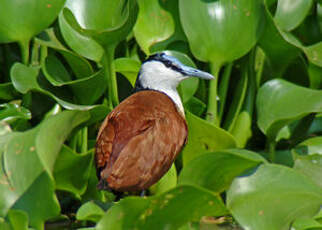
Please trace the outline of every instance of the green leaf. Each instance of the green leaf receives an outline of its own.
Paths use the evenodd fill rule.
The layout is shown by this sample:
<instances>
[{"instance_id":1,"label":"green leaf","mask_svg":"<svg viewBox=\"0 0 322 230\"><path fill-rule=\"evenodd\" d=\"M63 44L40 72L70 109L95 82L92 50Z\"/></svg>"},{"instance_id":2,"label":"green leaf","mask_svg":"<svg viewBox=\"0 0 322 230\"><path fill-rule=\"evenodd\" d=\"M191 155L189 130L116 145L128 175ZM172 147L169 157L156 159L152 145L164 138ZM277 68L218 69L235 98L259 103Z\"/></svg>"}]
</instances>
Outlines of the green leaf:
<instances>
[{"instance_id":1,"label":"green leaf","mask_svg":"<svg viewBox=\"0 0 322 230\"><path fill-rule=\"evenodd\" d=\"M37 152L42 163L48 174L52 175L56 158L59 153L63 143L73 129L90 118L89 114L88 112L72 111L66 111L54 116L50 117L40 126L38 134L36 140L36 146ZM48 130L53 130L49 133Z\"/></svg>"},{"instance_id":2,"label":"green leaf","mask_svg":"<svg viewBox=\"0 0 322 230\"><path fill-rule=\"evenodd\" d=\"M39 230L44 229L44 221L54 217L58 215L60 211L59 203L55 195L54 187L54 183L50 179L48 175L44 171L33 183L30 187L20 198L13 207L15 209L19 209L23 210L28 213L30 221L30 225L34 227Z\"/></svg>"},{"instance_id":3,"label":"green leaf","mask_svg":"<svg viewBox=\"0 0 322 230\"><path fill-rule=\"evenodd\" d=\"M90 37L96 40L101 46L114 46L126 37L134 25L137 15L137 8L136 1L132 0L111 1L107 2L103 0L88 1L84 0L68 0L63 11L64 17L67 23L75 30L82 35ZM109 18L105 16L109 14Z\"/></svg>"},{"instance_id":4,"label":"green leaf","mask_svg":"<svg viewBox=\"0 0 322 230\"><path fill-rule=\"evenodd\" d=\"M8 100L6 101L12 100L18 96L18 94L16 90L14 88L11 82L9 83L4 83L0 84L0 100Z\"/></svg>"},{"instance_id":5,"label":"green leaf","mask_svg":"<svg viewBox=\"0 0 322 230\"><path fill-rule=\"evenodd\" d=\"M96 204L92 201L89 201L81 206L78 210L76 216L77 220L86 220L90 221L97 222L104 216L104 211Z\"/></svg>"},{"instance_id":6,"label":"green leaf","mask_svg":"<svg viewBox=\"0 0 322 230\"><path fill-rule=\"evenodd\" d=\"M0 104L0 120L9 123L11 123L17 120L18 119L22 119L27 120L31 119L31 114L29 110L17 104Z\"/></svg>"},{"instance_id":7,"label":"green leaf","mask_svg":"<svg viewBox=\"0 0 322 230\"><path fill-rule=\"evenodd\" d=\"M11 226L13 230L28 230L28 215L23 211L19 210L11 209L8 214L8 218L10 222Z\"/></svg>"},{"instance_id":8,"label":"green leaf","mask_svg":"<svg viewBox=\"0 0 322 230\"><path fill-rule=\"evenodd\" d=\"M312 216L319 211L322 200L322 189L307 179L307 177L296 171L285 166L264 164L260 166L254 174L237 178L233 182L227 194L227 205L238 222L245 228L252 230L270 230L275 229L284 230L288 230L291 223L297 218L308 217Z\"/></svg>"},{"instance_id":9,"label":"green leaf","mask_svg":"<svg viewBox=\"0 0 322 230\"><path fill-rule=\"evenodd\" d=\"M177 171L174 163L172 165L168 172L155 184L150 187L149 190L152 194L159 194L167 191L177 186Z\"/></svg>"},{"instance_id":10,"label":"green leaf","mask_svg":"<svg viewBox=\"0 0 322 230\"><path fill-rule=\"evenodd\" d=\"M55 50L61 54L64 58L64 59L68 64L77 79L87 78L88 77L94 73L91 65L87 60L80 56L75 53L72 52L65 47L57 38L53 29L54 28L50 28L46 30L41 34L40 33L40 38L36 38L35 41L42 46L51 48ZM66 78L62 78L70 81L70 77ZM43 58L44 59L47 57L47 53L46 53ZM43 59L41 65L43 66L47 63L43 63ZM52 71L60 71L56 69L56 70L52 69Z\"/></svg>"},{"instance_id":11,"label":"green leaf","mask_svg":"<svg viewBox=\"0 0 322 230\"><path fill-rule=\"evenodd\" d=\"M215 192L220 193L226 190L230 185L234 178L238 176L247 170L253 168L258 165L267 161L259 155L253 152L245 150L239 149L231 149L229 150L224 150L216 152L204 154L190 161L182 170L179 177L178 185L184 184L188 184L197 185L206 188Z\"/></svg>"},{"instance_id":12,"label":"green leaf","mask_svg":"<svg viewBox=\"0 0 322 230\"><path fill-rule=\"evenodd\" d=\"M152 1L148 0L138 0L139 10L138 18L133 30L136 40L140 46L143 51L148 55L150 54L150 47L157 43L162 41L170 37L174 32L174 22L172 18L170 13L161 8L157 0Z\"/></svg>"},{"instance_id":13,"label":"green leaf","mask_svg":"<svg viewBox=\"0 0 322 230\"><path fill-rule=\"evenodd\" d=\"M62 149L57 157L53 172L56 184L56 189L63 190L71 192L75 195L80 196L85 192L90 174L91 167L93 162L92 163L93 157L93 152L91 151L87 153L83 154L78 154L74 152L69 148L67 146L63 145Z\"/></svg>"},{"instance_id":14,"label":"green leaf","mask_svg":"<svg viewBox=\"0 0 322 230\"><path fill-rule=\"evenodd\" d=\"M294 150L298 153L302 154L302 155L306 154L307 155L318 154L322 155L322 137L320 136L316 137L310 138L297 145L295 149Z\"/></svg>"},{"instance_id":15,"label":"green leaf","mask_svg":"<svg viewBox=\"0 0 322 230\"><path fill-rule=\"evenodd\" d=\"M221 0L214 2L193 0L188 3L184 0L179 0L180 17L184 31L188 38L190 47L194 56L203 61L209 61L221 65L226 62L232 61L246 54L256 43L260 35L263 21L262 19L263 13L261 1L254 0L234 1L229 1Z\"/></svg>"},{"instance_id":16,"label":"green leaf","mask_svg":"<svg viewBox=\"0 0 322 230\"><path fill-rule=\"evenodd\" d=\"M256 103L258 115L258 120L257 122L259 127L262 131L270 140L274 140L276 136L282 127L311 113L322 111L322 92L317 90L308 89L288 82L280 79L276 79L266 83L259 89Z\"/></svg>"},{"instance_id":17,"label":"green leaf","mask_svg":"<svg viewBox=\"0 0 322 230\"><path fill-rule=\"evenodd\" d=\"M321 230L322 228L322 224L315 220L311 218L312 219L306 218L300 218L302 219L297 219L292 225L292 229L297 230Z\"/></svg>"},{"instance_id":18,"label":"green leaf","mask_svg":"<svg viewBox=\"0 0 322 230\"><path fill-rule=\"evenodd\" d=\"M292 30L298 26L304 19L308 13L312 6L313 1L311 0L298 0L294 1L286 0L278 0L277 8L276 11L275 16L274 18L278 26L284 30L288 31Z\"/></svg>"},{"instance_id":19,"label":"green leaf","mask_svg":"<svg viewBox=\"0 0 322 230\"><path fill-rule=\"evenodd\" d=\"M236 147L236 143L233 137L226 131L205 121L198 117L187 111L186 114L186 118L188 125L189 134L188 135L188 143L183 150L182 155L183 153L183 161L184 165L194 158L203 153L216 151L224 149Z\"/></svg>"},{"instance_id":20,"label":"green leaf","mask_svg":"<svg viewBox=\"0 0 322 230\"><path fill-rule=\"evenodd\" d=\"M140 62L134 59L130 58L119 58L114 60L115 67L115 71L120 73L126 77L127 79L131 84L134 87L140 68L141 64Z\"/></svg>"},{"instance_id":21,"label":"green leaf","mask_svg":"<svg viewBox=\"0 0 322 230\"><path fill-rule=\"evenodd\" d=\"M230 133L233 135L236 141L237 145L237 147L242 148L244 148L248 140L252 135L252 128L251 130L252 123L252 119L250 115L247 111L243 111L236 117L234 125L232 128Z\"/></svg>"},{"instance_id":22,"label":"green leaf","mask_svg":"<svg viewBox=\"0 0 322 230\"><path fill-rule=\"evenodd\" d=\"M103 230L110 229L116 230L121 229L156 229L177 229L184 224L191 220L198 220L203 216L207 215L218 216L227 214L227 211L219 196L201 188L192 186L184 185L175 188L165 193L147 198L129 197L122 200L109 209L108 211L97 225L96 230L105 229Z\"/></svg>"},{"instance_id":23,"label":"green leaf","mask_svg":"<svg viewBox=\"0 0 322 230\"><path fill-rule=\"evenodd\" d=\"M68 22L65 18L64 11L62 11L59 16L59 22L60 30L64 39L70 48L75 52L84 57L99 63L103 55L104 51L103 47L92 38L88 36L84 35L83 35L73 28Z\"/></svg>"},{"instance_id":24,"label":"green leaf","mask_svg":"<svg viewBox=\"0 0 322 230\"><path fill-rule=\"evenodd\" d=\"M201 116L205 110L206 109L206 105L202 101L195 97L192 97L191 99L184 104L184 108L188 110L192 113L197 116Z\"/></svg>"},{"instance_id":25,"label":"green leaf","mask_svg":"<svg viewBox=\"0 0 322 230\"><path fill-rule=\"evenodd\" d=\"M299 55L300 51L301 50L294 46L285 40L280 31L276 25L274 20L271 15L268 8L267 4L266 2L265 7L266 24L262 35L258 42L261 47L265 53L271 68L272 68L274 75L281 76L284 71L289 64L295 57Z\"/></svg>"},{"instance_id":26,"label":"green leaf","mask_svg":"<svg viewBox=\"0 0 322 230\"><path fill-rule=\"evenodd\" d=\"M54 21L65 2L65 0L56 0L58 1L45 0L40 3L36 0L5 0L1 2L0 15L0 43L6 43L16 41L22 42L29 41L32 37L40 32L46 28Z\"/></svg>"},{"instance_id":27,"label":"green leaf","mask_svg":"<svg viewBox=\"0 0 322 230\"><path fill-rule=\"evenodd\" d=\"M59 59L53 55L49 55L46 59L45 63L42 65L42 69L45 76L50 83L55 86L69 86L72 90L79 104L93 104L102 96L106 89L107 83L104 74L103 69L89 76L76 80L72 80L71 77Z\"/></svg>"},{"instance_id":28,"label":"green leaf","mask_svg":"<svg viewBox=\"0 0 322 230\"><path fill-rule=\"evenodd\" d=\"M1 210L0 215L4 217L13 204L15 208L25 210L28 214L30 220L30 224L38 229L42 229L43 222L49 218L58 214L59 210L58 202L54 194L54 184L51 176L56 157L63 143L72 129L89 118L88 112L72 111L64 111L55 116L50 117L35 128L25 132L13 132L1 137L0 146L1 161L0 172L0 202Z\"/></svg>"},{"instance_id":29,"label":"green leaf","mask_svg":"<svg viewBox=\"0 0 322 230\"><path fill-rule=\"evenodd\" d=\"M322 190L322 183L321 179L322 171L322 155L317 154L313 154L308 156L302 156L295 154L293 154L294 161L295 161L294 165L294 169L297 170L307 176L312 181L318 185Z\"/></svg>"},{"instance_id":30,"label":"green leaf","mask_svg":"<svg viewBox=\"0 0 322 230\"><path fill-rule=\"evenodd\" d=\"M36 91L44 94L52 98L63 107L66 109L73 110L89 111L91 114L91 119L88 123L93 123L104 118L108 112L107 106L101 105L93 105L89 106L81 105L77 105L63 100L54 95L53 93L44 89L39 85L38 80L38 68L34 67L28 67L20 63L15 63L11 69L11 77L14 87L20 92L24 94L30 91Z\"/></svg>"}]
</instances>

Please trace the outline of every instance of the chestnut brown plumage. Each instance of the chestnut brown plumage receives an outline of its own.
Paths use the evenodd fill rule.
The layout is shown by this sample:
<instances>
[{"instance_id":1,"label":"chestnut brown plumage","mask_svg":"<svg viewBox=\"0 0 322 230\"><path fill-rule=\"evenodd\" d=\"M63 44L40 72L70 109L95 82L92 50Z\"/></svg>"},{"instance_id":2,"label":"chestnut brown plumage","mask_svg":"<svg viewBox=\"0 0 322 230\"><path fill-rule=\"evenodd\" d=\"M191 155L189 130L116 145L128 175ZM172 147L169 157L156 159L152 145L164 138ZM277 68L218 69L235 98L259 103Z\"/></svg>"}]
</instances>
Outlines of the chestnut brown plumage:
<instances>
[{"instance_id":1,"label":"chestnut brown plumage","mask_svg":"<svg viewBox=\"0 0 322 230\"><path fill-rule=\"evenodd\" d=\"M138 191L146 189L156 182L166 173L186 142L188 130L185 120L178 111L173 101L166 95L160 92L150 90L137 92L125 100L112 111L105 120L99 131L96 148L96 163L101 179L107 181L110 189L117 191Z\"/></svg>"},{"instance_id":2,"label":"chestnut brown plumage","mask_svg":"<svg viewBox=\"0 0 322 230\"><path fill-rule=\"evenodd\" d=\"M213 76L207 73L184 65L174 58L163 53L159 53L151 56L143 63L138 76L135 87L135 93L126 99L113 110L107 117L100 128L97 139L95 156L98 175L100 181L98 185L99 189L109 189L120 192L127 191L140 191L146 189L156 182L166 173L185 144L187 139L188 130L184 116L184 109L179 95L176 89L177 85L183 80L193 76L205 79L213 79Z\"/></svg>"}]
</instances>

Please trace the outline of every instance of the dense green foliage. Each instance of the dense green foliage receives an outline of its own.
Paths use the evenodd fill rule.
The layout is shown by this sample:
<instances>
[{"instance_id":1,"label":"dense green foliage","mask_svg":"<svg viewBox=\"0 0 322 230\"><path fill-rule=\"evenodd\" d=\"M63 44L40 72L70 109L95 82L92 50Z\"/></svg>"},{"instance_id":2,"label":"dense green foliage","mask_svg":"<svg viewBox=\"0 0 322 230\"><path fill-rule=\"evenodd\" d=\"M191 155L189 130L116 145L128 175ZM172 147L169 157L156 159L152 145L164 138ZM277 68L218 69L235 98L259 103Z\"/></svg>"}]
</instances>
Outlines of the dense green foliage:
<instances>
[{"instance_id":1,"label":"dense green foliage","mask_svg":"<svg viewBox=\"0 0 322 230\"><path fill-rule=\"evenodd\" d=\"M82 228L87 229L178 229L182 230L207 229L288 230L322 229L322 0L95 0L0 0L0 228L9 230ZM155 185L150 188L148 196L142 197L127 194L116 203L111 192L96 190L97 179L93 161L94 145L99 125L107 114L122 100L130 94L142 61L151 53L164 50L186 64L211 72L217 79L210 82L194 79L185 80L178 88L184 104L189 130L188 143L168 173Z\"/></svg>"}]
</instances>

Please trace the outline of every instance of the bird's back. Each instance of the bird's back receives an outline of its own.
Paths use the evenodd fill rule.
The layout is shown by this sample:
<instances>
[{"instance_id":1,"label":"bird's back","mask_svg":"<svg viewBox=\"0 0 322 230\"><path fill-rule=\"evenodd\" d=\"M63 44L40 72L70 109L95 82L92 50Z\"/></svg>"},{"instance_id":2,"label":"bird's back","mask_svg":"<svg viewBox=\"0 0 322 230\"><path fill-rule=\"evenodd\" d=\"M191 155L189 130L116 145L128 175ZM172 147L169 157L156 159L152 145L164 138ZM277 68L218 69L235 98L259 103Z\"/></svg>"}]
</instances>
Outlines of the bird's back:
<instances>
[{"instance_id":1,"label":"bird's back","mask_svg":"<svg viewBox=\"0 0 322 230\"><path fill-rule=\"evenodd\" d=\"M98 135L96 147L96 163L100 176L101 180L107 181L110 188L117 191L137 191L145 189L152 185L162 177L170 167L178 153L180 152L186 141L188 131L185 120L182 115L178 111L172 100L166 95L160 92L151 90L144 90L136 93L127 98L108 115L101 127Z\"/></svg>"}]
</instances>

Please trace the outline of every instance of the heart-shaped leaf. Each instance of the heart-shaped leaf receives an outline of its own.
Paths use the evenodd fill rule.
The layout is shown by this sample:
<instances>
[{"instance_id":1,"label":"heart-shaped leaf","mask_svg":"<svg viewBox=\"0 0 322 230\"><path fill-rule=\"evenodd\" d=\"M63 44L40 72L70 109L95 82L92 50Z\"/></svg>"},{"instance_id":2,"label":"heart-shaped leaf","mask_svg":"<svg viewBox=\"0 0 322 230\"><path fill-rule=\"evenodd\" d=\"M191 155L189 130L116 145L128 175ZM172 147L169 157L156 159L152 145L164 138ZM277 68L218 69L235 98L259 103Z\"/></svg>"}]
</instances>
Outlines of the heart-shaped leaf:
<instances>
[{"instance_id":1,"label":"heart-shaped leaf","mask_svg":"<svg viewBox=\"0 0 322 230\"><path fill-rule=\"evenodd\" d=\"M194 158L203 153L216 151L224 149L236 147L236 143L233 137L226 131L205 121L189 112L186 112L186 117L188 125L189 134L188 135L188 143L185 147L182 153L183 155L183 161L184 165Z\"/></svg>"},{"instance_id":2,"label":"heart-shaped leaf","mask_svg":"<svg viewBox=\"0 0 322 230\"><path fill-rule=\"evenodd\" d=\"M209 215L217 216L226 214L227 212L219 196L201 188L192 186L184 185L175 188L165 193L147 198L128 197L122 200L109 209L105 215L97 225L96 230L107 229L111 229L115 230L122 229L153 229L159 230L167 228L168 230L177 229L182 225L191 220L199 220L202 216Z\"/></svg>"},{"instance_id":3,"label":"heart-shaped leaf","mask_svg":"<svg viewBox=\"0 0 322 230\"><path fill-rule=\"evenodd\" d=\"M303 21L312 6L313 1L311 0L298 0L294 1L286 0L278 0L277 8L276 11L275 16L274 18L279 27L287 31L293 30L295 28Z\"/></svg>"},{"instance_id":4,"label":"heart-shaped leaf","mask_svg":"<svg viewBox=\"0 0 322 230\"><path fill-rule=\"evenodd\" d=\"M264 162L266 162L264 158L257 154L249 151L236 149L231 149L210 153L204 154L190 161L182 170L179 177L179 184L191 184L200 186L206 188L215 192L220 193L226 190L230 185L233 179L238 176L242 173L249 169L254 167Z\"/></svg>"},{"instance_id":5,"label":"heart-shaped leaf","mask_svg":"<svg viewBox=\"0 0 322 230\"><path fill-rule=\"evenodd\" d=\"M104 212L101 207L100 207L92 201L89 201L80 207L77 212L76 217L79 220L87 220L95 222L97 222L104 216Z\"/></svg>"},{"instance_id":6,"label":"heart-shaped leaf","mask_svg":"<svg viewBox=\"0 0 322 230\"><path fill-rule=\"evenodd\" d=\"M237 178L233 182L227 194L227 204L233 215L242 226L250 230L270 230L274 229L285 230L289 229L290 224L297 218L312 216L319 211L322 201L322 189L309 180L307 177L293 169L284 166L264 164L260 166L254 174Z\"/></svg>"},{"instance_id":7,"label":"heart-shaped leaf","mask_svg":"<svg viewBox=\"0 0 322 230\"><path fill-rule=\"evenodd\" d=\"M40 2L36 0L5 0L1 2L0 15L0 43L7 42L17 41L22 42L29 41L32 37L40 32L46 28L54 21L65 2L65 0L59 0L55 1L47 0Z\"/></svg>"},{"instance_id":8,"label":"heart-shaped leaf","mask_svg":"<svg viewBox=\"0 0 322 230\"><path fill-rule=\"evenodd\" d=\"M258 125L264 134L273 141L280 129L291 122L301 118L311 113L318 112L322 112L322 91L314 90L299 86L280 79L276 79L266 83L259 89L256 103L258 115Z\"/></svg>"},{"instance_id":9,"label":"heart-shaped leaf","mask_svg":"<svg viewBox=\"0 0 322 230\"><path fill-rule=\"evenodd\" d=\"M67 147L68 146L63 145L62 149L57 157L55 165L53 174L55 179L56 185L56 189L58 189L72 192L74 194L80 196L85 192L90 173L93 157L93 152L91 151L87 153L83 154L77 154Z\"/></svg>"},{"instance_id":10,"label":"heart-shaped leaf","mask_svg":"<svg viewBox=\"0 0 322 230\"><path fill-rule=\"evenodd\" d=\"M138 2L139 8L139 12L137 21L134 27L134 34L137 41L143 51L148 55L150 54L150 47L159 42L169 38L174 31L174 23L172 18L170 14L166 11L159 5L159 1L139 0Z\"/></svg>"},{"instance_id":11,"label":"heart-shaped leaf","mask_svg":"<svg viewBox=\"0 0 322 230\"><path fill-rule=\"evenodd\" d=\"M221 0L213 2L209 2L197 0L193 0L189 2L183 0L179 1L180 18L185 32L188 38L191 49L195 57L204 61L209 61L218 65L237 59L247 53L256 43L261 34L263 10L261 1L254 0L234 1L229 1Z\"/></svg>"}]
</instances>

